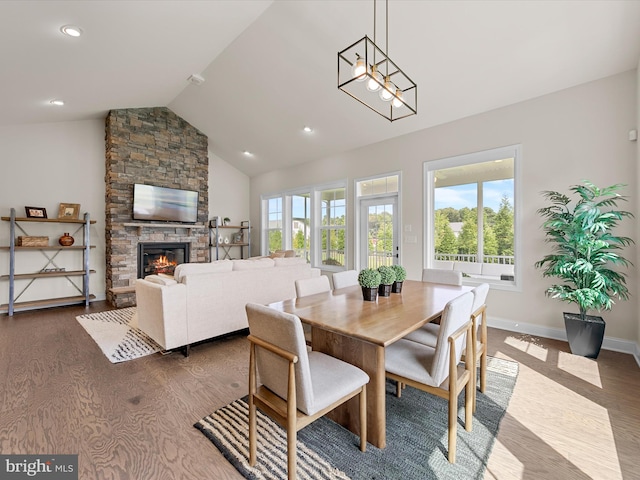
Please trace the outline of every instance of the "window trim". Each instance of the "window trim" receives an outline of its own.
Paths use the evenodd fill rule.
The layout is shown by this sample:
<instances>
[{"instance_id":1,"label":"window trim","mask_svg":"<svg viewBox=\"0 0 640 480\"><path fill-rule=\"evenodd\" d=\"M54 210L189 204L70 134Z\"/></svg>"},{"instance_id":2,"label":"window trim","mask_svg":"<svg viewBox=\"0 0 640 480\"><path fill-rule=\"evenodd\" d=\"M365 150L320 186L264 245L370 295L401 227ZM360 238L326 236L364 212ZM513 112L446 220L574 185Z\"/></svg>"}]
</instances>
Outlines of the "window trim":
<instances>
[{"instance_id":1,"label":"window trim","mask_svg":"<svg viewBox=\"0 0 640 480\"><path fill-rule=\"evenodd\" d=\"M502 158L510 157L514 158L514 206L514 281L510 283L487 279L462 278L465 285L476 285L482 283L489 283L492 289L522 292L523 251L522 246L522 191L523 187L521 175L522 167L522 144L515 144L496 148L423 162L423 191L424 219L423 268L428 268L433 265L434 257L434 249L433 226L435 221L434 208L434 171L442 169L487 162Z\"/></svg>"}]
</instances>

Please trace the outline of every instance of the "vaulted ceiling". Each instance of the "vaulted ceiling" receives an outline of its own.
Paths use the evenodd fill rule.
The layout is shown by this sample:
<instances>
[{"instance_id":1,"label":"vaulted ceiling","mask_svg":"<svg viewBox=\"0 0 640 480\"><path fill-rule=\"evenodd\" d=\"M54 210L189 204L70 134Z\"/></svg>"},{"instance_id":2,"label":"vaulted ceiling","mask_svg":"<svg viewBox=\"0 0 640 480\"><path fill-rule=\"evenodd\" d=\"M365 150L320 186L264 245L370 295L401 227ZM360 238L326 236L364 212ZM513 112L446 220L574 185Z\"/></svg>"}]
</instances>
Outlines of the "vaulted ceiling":
<instances>
[{"instance_id":1,"label":"vaulted ceiling","mask_svg":"<svg viewBox=\"0 0 640 480\"><path fill-rule=\"evenodd\" d=\"M0 127L8 125L104 118L108 109L167 106L209 136L209 147L214 153L250 176L295 164L307 162L636 68L640 57L640 2L608 0L500 1L439 1L393 0L389 2L388 54L418 85L418 115L390 123L337 89L337 52L366 35L373 37L373 2L354 0L68 1L0 1L0 81L3 103L0 113ZM377 2L377 42L384 49L384 1ZM67 23L82 27L83 35L78 38L63 37L59 28ZM198 87L187 80L191 74L200 74L206 81ZM66 101L62 108L49 104L54 97ZM314 129L309 135L302 131L305 124Z\"/></svg>"}]
</instances>

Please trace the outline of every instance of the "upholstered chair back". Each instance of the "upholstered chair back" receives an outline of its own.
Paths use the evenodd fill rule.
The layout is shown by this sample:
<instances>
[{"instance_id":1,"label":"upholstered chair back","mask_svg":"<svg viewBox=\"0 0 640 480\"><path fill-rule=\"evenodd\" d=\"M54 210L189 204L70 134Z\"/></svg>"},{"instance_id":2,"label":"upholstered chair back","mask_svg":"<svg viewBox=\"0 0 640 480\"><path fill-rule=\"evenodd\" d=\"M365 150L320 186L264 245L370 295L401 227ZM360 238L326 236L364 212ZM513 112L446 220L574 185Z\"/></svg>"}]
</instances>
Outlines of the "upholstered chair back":
<instances>
[{"instance_id":1,"label":"upholstered chair back","mask_svg":"<svg viewBox=\"0 0 640 480\"><path fill-rule=\"evenodd\" d=\"M423 270L422 281L424 282L445 284L458 286L462 285L462 274L460 271L452 270L441 269L431 268L427 268Z\"/></svg>"},{"instance_id":2,"label":"upholstered chair back","mask_svg":"<svg viewBox=\"0 0 640 480\"><path fill-rule=\"evenodd\" d=\"M282 349L297 355L298 361L295 365L296 391L297 408L305 413L314 412L314 402L307 349L300 319L295 315L286 313L258 304L248 303L246 307L250 334ZM287 400L288 374L288 361L263 348L257 347L256 356L256 362L260 380L263 385L283 399Z\"/></svg>"},{"instance_id":3,"label":"upholstered chair back","mask_svg":"<svg viewBox=\"0 0 640 480\"><path fill-rule=\"evenodd\" d=\"M337 272L332 274L333 288L337 289L344 288L350 286L358 285L358 276L359 272L356 270L346 270L348 271Z\"/></svg>"},{"instance_id":4,"label":"upholstered chair back","mask_svg":"<svg viewBox=\"0 0 640 480\"><path fill-rule=\"evenodd\" d=\"M303 297L320 293L332 291L328 277L324 275L319 276L295 280L296 296L299 297Z\"/></svg>"},{"instance_id":5,"label":"upholstered chair back","mask_svg":"<svg viewBox=\"0 0 640 480\"><path fill-rule=\"evenodd\" d=\"M483 283L474 288L472 291L474 295L474 299L472 309L472 313L476 312L478 309L486 303L486 299L490 288L488 283Z\"/></svg>"},{"instance_id":6,"label":"upholstered chair back","mask_svg":"<svg viewBox=\"0 0 640 480\"><path fill-rule=\"evenodd\" d=\"M449 359L450 349L448 337L464 324L470 320L471 312L474 296L472 292L467 292L452 300L446 305L442 315L438 336L437 345L434 354L434 360L432 364L432 369L430 373L434 381L435 385L439 385L449 376ZM466 336L462 335L457 339L455 348L456 354L455 361L457 365L460 361L466 345Z\"/></svg>"}]
</instances>

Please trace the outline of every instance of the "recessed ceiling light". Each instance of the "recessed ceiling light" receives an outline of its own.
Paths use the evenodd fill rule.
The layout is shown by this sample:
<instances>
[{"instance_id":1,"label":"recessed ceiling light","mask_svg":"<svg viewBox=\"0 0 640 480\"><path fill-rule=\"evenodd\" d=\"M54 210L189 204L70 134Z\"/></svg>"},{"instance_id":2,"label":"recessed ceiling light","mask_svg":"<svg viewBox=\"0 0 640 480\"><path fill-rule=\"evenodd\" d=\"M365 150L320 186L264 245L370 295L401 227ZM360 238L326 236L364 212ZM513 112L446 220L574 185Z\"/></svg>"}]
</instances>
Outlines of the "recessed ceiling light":
<instances>
[{"instance_id":1,"label":"recessed ceiling light","mask_svg":"<svg viewBox=\"0 0 640 480\"><path fill-rule=\"evenodd\" d=\"M313 132L313 129L312 128L308 126L304 126L304 129L303 127L304 132L309 133Z\"/></svg>"},{"instance_id":2,"label":"recessed ceiling light","mask_svg":"<svg viewBox=\"0 0 640 480\"><path fill-rule=\"evenodd\" d=\"M60 28L60 31L64 34L73 37L77 37L81 36L83 32L81 28L73 25L65 25Z\"/></svg>"},{"instance_id":3,"label":"recessed ceiling light","mask_svg":"<svg viewBox=\"0 0 640 480\"><path fill-rule=\"evenodd\" d=\"M243 154L246 156L250 156L249 157L253 156L253 153L247 150L245 150L244 152L243 150Z\"/></svg>"},{"instance_id":4,"label":"recessed ceiling light","mask_svg":"<svg viewBox=\"0 0 640 480\"><path fill-rule=\"evenodd\" d=\"M53 105L59 106L63 106L65 101L57 99L54 99L49 102Z\"/></svg>"}]
</instances>

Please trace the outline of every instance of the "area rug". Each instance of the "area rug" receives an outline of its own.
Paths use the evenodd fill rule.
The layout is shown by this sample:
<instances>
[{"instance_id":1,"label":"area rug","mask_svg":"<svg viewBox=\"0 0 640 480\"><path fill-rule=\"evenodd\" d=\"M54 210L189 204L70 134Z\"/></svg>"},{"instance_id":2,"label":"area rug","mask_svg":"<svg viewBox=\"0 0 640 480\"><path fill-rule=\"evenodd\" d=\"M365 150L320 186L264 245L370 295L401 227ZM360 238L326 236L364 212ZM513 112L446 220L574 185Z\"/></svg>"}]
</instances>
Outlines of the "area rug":
<instances>
[{"instance_id":1,"label":"area rug","mask_svg":"<svg viewBox=\"0 0 640 480\"><path fill-rule=\"evenodd\" d=\"M76 317L78 321L97 344L108 359L113 363L117 363L138 358L161 351L161 347L137 327L136 306L120 309L83 315Z\"/></svg>"},{"instance_id":2,"label":"area rug","mask_svg":"<svg viewBox=\"0 0 640 480\"><path fill-rule=\"evenodd\" d=\"M395 383L387 382L386 406L387 432L387 447L381 450L368 443L366 452L359 452L359 438L341 426L324 417L299 431L297 439L297 478L317 480L344 480L401 479L406 480L449 479L453 480L482 478L502 419L506 411L518 374L518 363L489 357L486 392L477 394L477 410L474 415L472 432L465 431L462 394L459 401L456 463L452 465L447 461L447 401L409 387L405 388L401 398L395 397ZM202 419L194 425L211 441L246 479L286 479L286 431L258 410L258 460L254 468L248 465L248 408L246 397L235 401Z\"/></svg>"}]
</instances>

